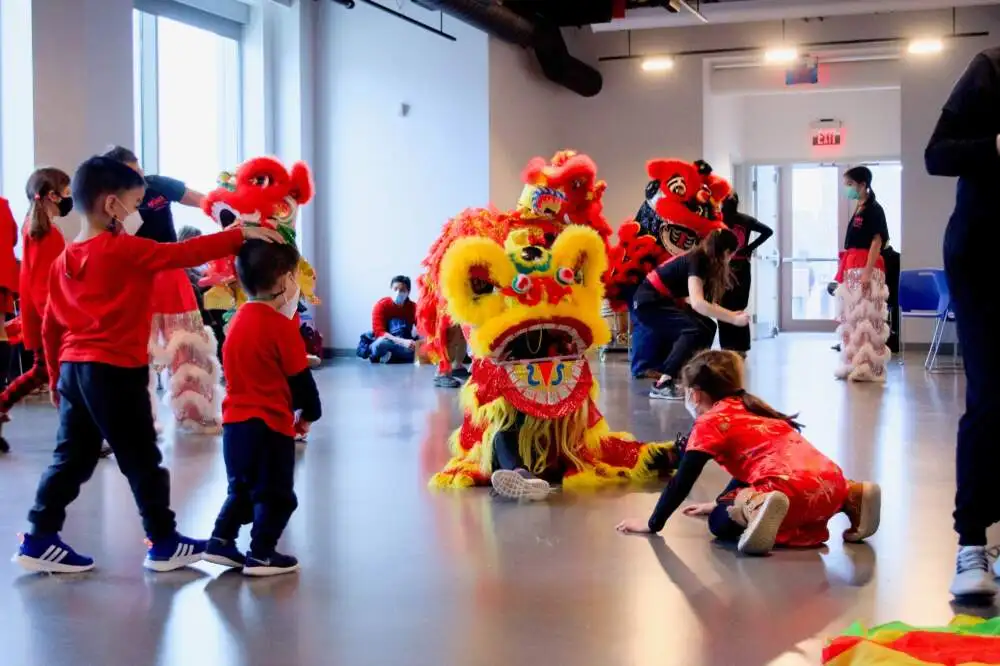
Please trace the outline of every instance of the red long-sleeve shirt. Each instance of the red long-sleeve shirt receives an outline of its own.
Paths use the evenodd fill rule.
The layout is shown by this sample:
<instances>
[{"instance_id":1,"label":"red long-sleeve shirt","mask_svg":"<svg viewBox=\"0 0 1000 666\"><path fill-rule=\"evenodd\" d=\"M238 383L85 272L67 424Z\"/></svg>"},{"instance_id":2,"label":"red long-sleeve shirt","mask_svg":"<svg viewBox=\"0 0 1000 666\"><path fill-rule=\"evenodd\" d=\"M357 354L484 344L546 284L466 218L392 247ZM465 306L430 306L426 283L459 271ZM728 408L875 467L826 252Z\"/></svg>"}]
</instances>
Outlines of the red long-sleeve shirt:
<instances>
[{"instance_id":1,"label":"red long-sleeve shirt","mask_svg":"<svg viewBox=\"0 0 1000 666\"><path fill-rule=\"evenodd\" d=\"M20 308L22 323L22 334L26 348L33 350L42 349L42 338L41 333L42 319L48 299L49 287L49 276L52 265L65 248L65 241L61 232L55 225L40 239L31 238L27 221L23 226L22 237L22 257L19 280Z\"/></svg>"},{"instance_id":2,"label":"red long-sleeve shirt","mask_svg":"<svg viewBox=\"0 0 1000 666\"><path fill-rule=\"evenodd\" d=\"M16 292L18 288L18 272L14 250L17 242L18 232L18 227L7 200L0 196L0 288L12 292Z\"/></svg>"},{"instance_id":3,"label":"red long-sleeve shirt","mask_svg":"<svg viewBox=\"0 0 1000 666\"><path fill-rule=\"evenodd\" d=\"M194 238L180 243L162 243L126 234L106 232L86 241L70 244L53 264L50 274L48 306L44 314L42 332L45 355L53 388L58 378L59 362L98 362L120 367L139 368L148 365L148 344L151 328L150 304L155 273L162 270L197 266L207 261L238 253L244 239L239 228Z\"/></svg>"},{"instance_id":4,"label":"red long-sleeve shirt","mask_svg":"<svg viewBox=\"0 0 1000 666\"><path fill-rule=\"evenodd\" d=\"M389 322L393 319L401 319L413 325L416 319L416 305L414 301L408 299L401 305L397 305L391 297L384 297L374 304L372 315L372 326L373 334L376 339L386 334Z\"/></svg>"}]
</instances>

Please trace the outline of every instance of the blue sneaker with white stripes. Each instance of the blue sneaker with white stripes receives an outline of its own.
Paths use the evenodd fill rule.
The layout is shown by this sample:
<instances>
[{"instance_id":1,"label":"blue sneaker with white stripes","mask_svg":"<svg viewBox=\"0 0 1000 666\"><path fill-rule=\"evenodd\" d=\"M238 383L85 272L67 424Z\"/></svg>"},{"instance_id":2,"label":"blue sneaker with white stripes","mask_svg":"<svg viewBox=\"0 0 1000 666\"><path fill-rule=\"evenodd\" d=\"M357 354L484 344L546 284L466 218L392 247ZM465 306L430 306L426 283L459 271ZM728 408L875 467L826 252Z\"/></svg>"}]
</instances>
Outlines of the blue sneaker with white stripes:
<instances>
[{"instance_id":1,"label":"blue sneaker with white stripes","mask_svg":"<svg viewBox=\"0 0 1000 666\"><path fill-rule=\"evenodd\" d=\"M144 567L152 571L165 572L176 570L201 561L206 550L207 542L203 540L195 540L176 533L173 537L156 542L146 541L148 548L147 555L144 562Z\"/></svg>"},{"instance_id":2,"label":"blue sneaker with white stripes","mask_svg":"<svg viewBox=\"0 0 1000 666\"><path fill-rule=\"evenodd\" d=\"M35 572L58 573L78 573L88 571L94 568L94 560L90 558L77 553L56 535L45 537L38 537L23 533L21 537L21 544L12 561L29 571Z\"/></svg>"}]
</instances>

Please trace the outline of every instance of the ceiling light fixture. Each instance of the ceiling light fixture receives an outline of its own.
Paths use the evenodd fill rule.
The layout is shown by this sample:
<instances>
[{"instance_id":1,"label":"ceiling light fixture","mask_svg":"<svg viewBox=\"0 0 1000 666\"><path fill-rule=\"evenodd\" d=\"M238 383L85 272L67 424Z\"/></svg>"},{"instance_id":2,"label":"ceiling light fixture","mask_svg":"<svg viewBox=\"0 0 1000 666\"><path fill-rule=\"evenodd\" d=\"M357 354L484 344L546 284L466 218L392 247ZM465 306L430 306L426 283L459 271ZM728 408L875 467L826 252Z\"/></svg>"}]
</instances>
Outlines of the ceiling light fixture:
<instances>
[{"instance_id":1,"label":"ceiling light fixture","mask_svg":"<svg viewBox=\"0 0 1000 666\"><path fill-rule=\"evenodd\" d=\"M661 56L659 57L651 57L643 59L641 65L642 70L646 72L663 72L672 70L674 66L674 60L669 57Z\"/></svg>"},{"instance_id":2,"label":"ceiling light fixture","mask_svg":"<svg viewBox=\"0 0 1000 666\"><path fill-rule=\"evenodd\" d=\"M798 59L799 55L798 49L794 47L779 47L766 50L764 54L765 61L769 63L780 64L785 64L793 62Z\"/></svg>"},{"instance_id":3,"label":"ceiling light fixture","mask_svg":"<svg viewBox=\"0 0 1000 666\"><path fill-rule=\"evenodd\" d=\"M916 55L923 55L936 54L942 52L944 47L943 41L938 38L924 38L920 39L915 39L910 42L907 48L908 53Z\"/></svg>"}]
</instances>

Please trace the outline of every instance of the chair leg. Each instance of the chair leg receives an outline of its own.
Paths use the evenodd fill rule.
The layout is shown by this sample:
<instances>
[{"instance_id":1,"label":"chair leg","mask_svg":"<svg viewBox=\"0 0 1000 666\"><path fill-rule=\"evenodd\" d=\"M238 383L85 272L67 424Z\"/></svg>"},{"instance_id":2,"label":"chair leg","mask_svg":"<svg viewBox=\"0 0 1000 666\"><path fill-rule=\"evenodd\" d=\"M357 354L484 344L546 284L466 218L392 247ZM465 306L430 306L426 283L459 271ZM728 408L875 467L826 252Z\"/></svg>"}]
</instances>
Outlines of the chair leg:
<instances>
[{"instance_id":1,"label":"chair leg","mask_svg":"<svg viewBox=\"0 0 1000 666\"><path fill-rule=\"evenodd\" d=\"M936 365L938 352L943 331L943 319L935 319L935 326L930 346L927 357L925 361L925 369L932 372Z\"/></svg>"}]
</instances>

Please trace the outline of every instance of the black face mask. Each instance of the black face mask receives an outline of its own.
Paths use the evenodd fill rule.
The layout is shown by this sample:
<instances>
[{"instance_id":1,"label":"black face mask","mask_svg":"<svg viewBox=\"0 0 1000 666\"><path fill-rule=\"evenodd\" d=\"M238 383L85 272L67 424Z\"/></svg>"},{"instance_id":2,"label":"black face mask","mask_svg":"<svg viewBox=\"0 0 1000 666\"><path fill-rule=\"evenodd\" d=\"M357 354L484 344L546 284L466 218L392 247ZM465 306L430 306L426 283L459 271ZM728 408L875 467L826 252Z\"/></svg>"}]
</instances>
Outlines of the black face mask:
<instances>
[{"instance_id":1,"label":"black face mask","mask_svg":"<svg viewBox=\"0 0 1000 666\"><path fill-rule=\"evenodd\" d=\"M63 197L58 203L58 211L59 217L65 217L72 211L73 207L73 201L72 197Z\"/></svg>"}]
</instances>

